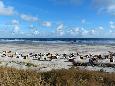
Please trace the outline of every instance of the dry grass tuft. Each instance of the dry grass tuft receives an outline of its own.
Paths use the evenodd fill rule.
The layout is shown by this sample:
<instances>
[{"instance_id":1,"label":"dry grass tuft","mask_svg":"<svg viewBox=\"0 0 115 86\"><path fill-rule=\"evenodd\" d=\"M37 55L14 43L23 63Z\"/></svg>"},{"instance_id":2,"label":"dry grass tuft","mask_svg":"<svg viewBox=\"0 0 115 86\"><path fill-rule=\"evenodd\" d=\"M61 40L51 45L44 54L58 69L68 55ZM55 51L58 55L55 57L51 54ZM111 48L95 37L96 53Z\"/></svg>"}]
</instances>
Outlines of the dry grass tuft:
<instances>
[{"instance_id":1,"label":"dry grass tuft","mask_svg":"<svg viewBox=\"0 0 115 86\"><path fill-rule=\"evenodd\" d=\"M83 70L72 68L68 70L64 69L60 70L54 70L47 72L39 73L35 71L29 70L19 70L12 68L2 68L1 66L0 71L0 86L115 86L115 74L113 73L109 74L109 73L98 72L94 71L89 71Z\"/></svg>"}]
</instances>

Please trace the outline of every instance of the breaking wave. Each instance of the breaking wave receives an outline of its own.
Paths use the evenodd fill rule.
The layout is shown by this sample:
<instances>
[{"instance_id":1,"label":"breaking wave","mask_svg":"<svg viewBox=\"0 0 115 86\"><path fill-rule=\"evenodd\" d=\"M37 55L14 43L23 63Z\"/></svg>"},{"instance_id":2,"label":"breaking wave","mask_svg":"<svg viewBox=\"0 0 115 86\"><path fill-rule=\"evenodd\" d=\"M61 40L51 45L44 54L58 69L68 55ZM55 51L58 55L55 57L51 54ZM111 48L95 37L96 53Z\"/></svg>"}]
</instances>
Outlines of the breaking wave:
<instances>
[{"instance_id":1,"label":"breaking wave","mask_svg":"<svg viewBox=\"0 0 115 86\"><path fill-rule=\"evenodd\" d=\"M115 39L113 38L0 38L0 43L65 43L80 44L94 44L92 45L98 44L102 44L103 45L104 44L115 45Z\"/></svg>"}]
</instances>

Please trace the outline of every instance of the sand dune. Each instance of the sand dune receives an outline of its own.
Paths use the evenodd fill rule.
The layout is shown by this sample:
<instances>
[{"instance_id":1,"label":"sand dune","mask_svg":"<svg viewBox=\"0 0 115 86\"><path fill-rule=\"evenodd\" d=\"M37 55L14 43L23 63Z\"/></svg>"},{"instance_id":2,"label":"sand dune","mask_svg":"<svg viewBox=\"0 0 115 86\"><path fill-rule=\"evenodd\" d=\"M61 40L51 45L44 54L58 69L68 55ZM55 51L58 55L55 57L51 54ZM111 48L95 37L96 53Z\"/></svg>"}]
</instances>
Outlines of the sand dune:
<instances>
[{"instance_id":1,"label":"sand dune","mask_svg":"<svg viewBox=\"0 0 115 86\"><path fill-rule=\"evenodd\" d=\"M69 44L38 44L34 45L30 44L0 44L0 52L4 51L5 50L11 50L12 52L16 52L20 53L24 55L28 55L30 53L42 53L44 54L49 52L50 53L54 54L56 53L60 54L67 53L65 54L76 53L78 52L83 55L90 54L107 54L109 50L110 51L115 52L115 50L113 46L101 45L85 45ZM31 69L39 71L48 71L54 69L62 69L62 68L66 69L70 68L72 64L71 62L67 62L67 59L61 59L61 55L58 59L55 59L51 61L44 61L32 60L31 58L27 59L24 60L24 59L11 58L7 57L0 57L0 66L7 67L13 67L19 69ZM90 70L97 70L97 71L102 69L107 72L113 72L115 71L114 68L108 68L104 67L106 68L98 67L90 67L92 66L85 67L79 66L80 68Z\"/></svg>"}]
</instances>

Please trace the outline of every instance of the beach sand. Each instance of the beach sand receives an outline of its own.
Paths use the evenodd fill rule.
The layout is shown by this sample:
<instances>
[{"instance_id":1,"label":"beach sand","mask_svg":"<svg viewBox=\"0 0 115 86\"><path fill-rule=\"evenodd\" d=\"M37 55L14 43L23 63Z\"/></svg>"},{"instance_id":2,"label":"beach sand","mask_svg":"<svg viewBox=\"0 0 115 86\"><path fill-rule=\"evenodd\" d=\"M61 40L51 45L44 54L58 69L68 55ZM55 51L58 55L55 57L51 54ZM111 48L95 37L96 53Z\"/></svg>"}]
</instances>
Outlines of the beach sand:
<instances>
[{"instance_id":1,"label":"beach sand","mask_svg":"<svg viewBox=\"0 0 115 86\"><path fill-rule=\"evenodd\" d=\"M78 52L83 55L90 54L107 54L109 50L110 51L115 52L115 46L109 45L86 45L70 44L63 44L65 43L59 44L18 44L8 43L6 44L0 44L0 52L4 51L5 50L11 50L12 52L16 52L21 53L26 55L32 52L33 53L44 53L44 54L49 52L54 54L56 53L60 54L67 53L65 54L76 53ZM66 63L67 59L57 59L50 61L41 61L29 59L27 60L21 60L14 58L12 58L0 57L0 66L5 67L13 67L19 69L31 69L39 71L49 71L53 69L62 69L62 68L66 69L71 68L72 63L71 62L67 62ZM102 69L107 72L114 72L114 68L110 68L94 67L81 67L79 68L90 70L97 70L97 71ZM35 66L31 66L29 67L27 66L22 63L17 63L20 62L24 62L31 63Z\"/></svg>"}]
</instances>

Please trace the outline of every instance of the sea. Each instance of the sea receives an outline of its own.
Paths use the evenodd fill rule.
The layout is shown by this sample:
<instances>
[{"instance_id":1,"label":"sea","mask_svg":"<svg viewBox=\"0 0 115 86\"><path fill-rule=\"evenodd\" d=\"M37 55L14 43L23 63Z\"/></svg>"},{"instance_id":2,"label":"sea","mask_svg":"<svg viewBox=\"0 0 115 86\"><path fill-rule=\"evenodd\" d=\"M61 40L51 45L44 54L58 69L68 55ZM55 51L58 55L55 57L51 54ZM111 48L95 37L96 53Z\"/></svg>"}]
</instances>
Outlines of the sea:
<instances>
[{"instance_id":1,"label":"sea","mask_svg":"<svg viewBox=\"0 0 115 86\"><path fill-rule=\"evenodd\" d=\"M20 43L18 44L29 43L33 43L37 44L42 43L51 44L53 43L66 44L64 43L68 44L66 43L71 44L78 44L83 45L81 44L92 45L115 45L115 38L0 38L0 43L18 43L16 44Z\"/></svg>"}]
</instances>

